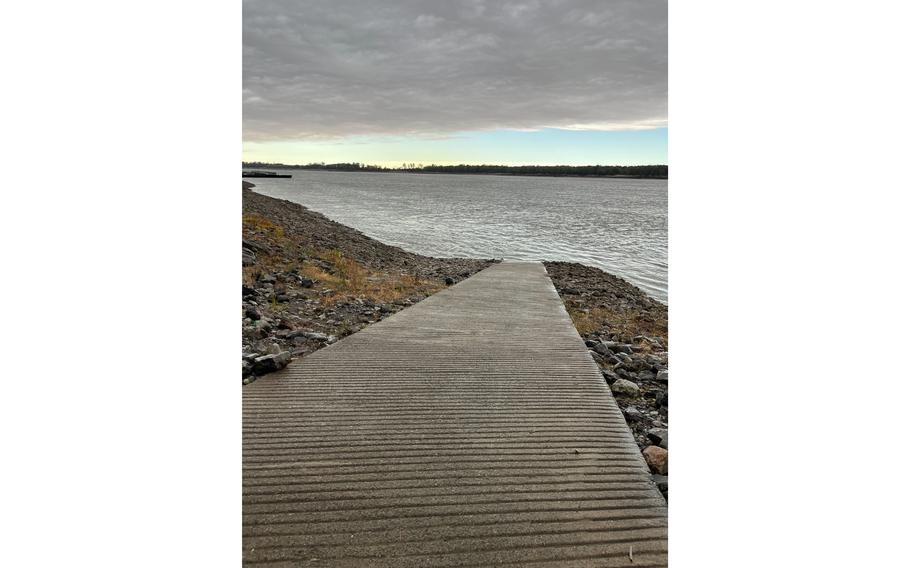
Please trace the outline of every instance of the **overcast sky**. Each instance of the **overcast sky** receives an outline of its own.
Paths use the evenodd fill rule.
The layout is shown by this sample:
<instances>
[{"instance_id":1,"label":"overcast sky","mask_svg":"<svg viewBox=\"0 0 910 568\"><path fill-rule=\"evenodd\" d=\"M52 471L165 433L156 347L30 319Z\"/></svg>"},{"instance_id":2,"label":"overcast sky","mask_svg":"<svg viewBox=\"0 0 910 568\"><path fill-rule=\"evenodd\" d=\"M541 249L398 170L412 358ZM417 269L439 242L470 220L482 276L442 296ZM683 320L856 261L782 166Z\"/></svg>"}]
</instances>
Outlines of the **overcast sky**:
<instances>
[{"instance_id":1,"label":"overcast sky","mask_svg":"<svg viewBox=\"0 0 910 568\"><path fill-rule=\"evenodd\" d=\"M623 131L665 129L667 113L667 45L666 2L650 0L560 0L517 2L384 0L380 2L340 0L245 0L243 6L243 99L245 158L258 159L281 151L323 154L315 160L304 154L294 161L343 160L388 161L374 150L385 143L396 145L406 154L421 143L439 147L439 162L459 162L458 151L440 141L506 130L547 132L553 130ZM527 137L546 145L546 136ZM416 161L403 154L399 160Z\"/></svg>"}]
</instances>

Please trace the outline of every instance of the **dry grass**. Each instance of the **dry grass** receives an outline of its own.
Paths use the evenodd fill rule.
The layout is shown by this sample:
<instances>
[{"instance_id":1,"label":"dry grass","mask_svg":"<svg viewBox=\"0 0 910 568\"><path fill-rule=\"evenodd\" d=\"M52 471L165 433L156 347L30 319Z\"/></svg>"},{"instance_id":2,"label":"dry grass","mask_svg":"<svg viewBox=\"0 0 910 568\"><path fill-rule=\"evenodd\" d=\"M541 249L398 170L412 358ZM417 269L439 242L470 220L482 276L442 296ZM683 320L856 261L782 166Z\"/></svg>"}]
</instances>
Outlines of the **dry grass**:
<instances>
[{"instance_id":1,"label":"dry grass","mask_svg":"<svg viewBox=\"0 0 910 568\"><path fill-rule=\"evenodd\" d=\"M374 283L370 289L370 294L375 301L387 303L399 301L416 293L427 295L432 294L445 287L441 283L425 280L421 280L411 275L399 275L386 278Z\"/></svg>"},{"instance_id":2,"label":"dry grass","mask_svg":"<svg viewBox=\"0 0 910 568\"><path fill-rule=\"evenodd\" d=\"M414 295L429 295L444 287L436 282L420 280L408 275L401 276L391 275L384 275L378 276L374 273L371 277L364 279L363 283L356 286L352 286L345 284L335 287L332 293L321 298L323 304L330 305L356 297L376 303L394 303Z\"/></svg>"},{"instance_id":3,"label":"dry grass","mask_svg":"<svg viewBox=\"0 0 910 568\"><path fill-rule=\"evenodd\" d=\"M252 286L254 285L260 270L257 266L246 266L242 268L242 281L244 285L248 286Z\"/></svg>"},{"instance_id":4,"label":"dry grass","mask_svg":"<svg viewBox=\"0 0 910 568\"><path fill-rule=\"evenodd\" d=\"M605 310L598 308L586 312L575 308L568 307L568 312L579 334L584 336L600 329L607 321Z\"/></svg>"},{"instance_id":5,"label":"dry grass","mask_svg":"<svg viewBox=\"0 0 910 568\"><path fill-rule=\"evenodd\" d=\"M285 235L284 229L270 220L260 215L251 213L243 214L243 224L244 228L263 234L270 236L278 240L284 239Z\"/></svg>"},{"instance_id":6,"label":"dry grass","mask_svg":"<svg viewBox=\"0 0 910 568\"><path fill-rule=\"evenodd\" d=\"M667 332L666 322L650 321L637 312L619 311L601 307L591 309L586 312L571 306L567 306L567 310L578 332L583 336L598 331L605 327L614 332L630 337L645 335L658 338L666 344ZM650 344L642 341L642 346L646 351L650 350Z\"/></svg>"},{"instance_id":7,"label":"dry grass","mask_svg":"<svg viewBox=\"0 0 910 568\"><path fill-rule=\"evenodd\" d=\"M353 259L346 257L339 251L334 249L326 251L315 251L312 256L328 264L328 270L309 262L299 265L298 270L300 274L321 283L330 293L319 298L322 303L328 306L357 297L377 303L393 303L416 294L429 295L443 287L440 283L420 279L408 274L397 274L371 271Z\"/></svg>"},{"instance_id":8,"label":"dry grass","mask_svg":"<svg viewBox=\"0 0 910 568\"><path fill-rule=\"evenodd\" d=\"M360 293L365 287L367 278L369 271L363 266L354 260L346 257L337 249L317 253L317 257L329 263L333 267L336 274L341 281L343 288L353 293Z\"/></svg>"},{"instance_id":9,"label":"dry grass","mask_svg":"<svg viewBox=\"0 0 910 568\"><path fill-rule=\"evenodd\" d=\"M262 273L296 270L299 274L318 282L322 288L328 289L328 293L320 296L320 301L327 307L356 297L379 303L393 303L414 295L429 295L444 287L441 283L417 278L412 275L372 271L365 266L336 249L319 250L306 246L287 236L283 228L267 218L257 214L248 213L243 216L244 234L256 239L276 245L284 252L280 254L257 253L256 265L243 268L243 283L252 286ZM302 251L310 260L300 262L287 260L297 256Z\"/></svg>"},{"instance_id":10,"label":"dry grass","mask_svg":"<svg viewBox=\"0 0 910 568\"><path fill-rule=\"evenodd\" d=\"M333 275L326 272L317 266L309 263L304 263L299 266L298 271L301 275L334 288L343 286L343 280L338 276Z\"/></svg>"}]
</instances>

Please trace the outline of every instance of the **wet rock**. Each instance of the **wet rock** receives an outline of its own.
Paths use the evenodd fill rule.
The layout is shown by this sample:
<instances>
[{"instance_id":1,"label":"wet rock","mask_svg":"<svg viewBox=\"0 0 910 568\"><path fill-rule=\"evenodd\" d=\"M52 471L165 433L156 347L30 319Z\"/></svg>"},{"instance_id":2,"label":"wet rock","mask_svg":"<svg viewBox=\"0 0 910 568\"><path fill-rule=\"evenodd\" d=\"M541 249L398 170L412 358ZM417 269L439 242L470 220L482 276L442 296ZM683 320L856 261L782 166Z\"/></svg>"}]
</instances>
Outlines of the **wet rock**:
<instances>
[{"instance_id":1,"label":"wet rock","mask_svg":"<svg viewBox=\"0 0 910 568\"><path fill-rule=\"evenodd\" d=\"M638 373L638 378L643 382L651 381L655 379L655 374L650 370L645 370Z\"/></svg>"},{"instance_id":2,"label":"wet rock","mask_svg":"<svg viewBox=\"0 0 910 568\"><path fill-rule=\"evenodd\" d=\"M594 351L604 356L612 356L612 352L610 349L608 344L603 342L597 342L593 347Z\"/></svg>"},{"instance_id":3,"label":"wet rock","mask_svg":"<svg viewBox=\"0 0 910 568\"><path fill-rule=\"evenodd\" d=\"M620 378L611 385L611 389L614 395L625 397L637 397L640 392L639 386L633 382L625 379Z\"/></svg>"},{"instance_id":4,"label":"wet rock","mask_svg":"<svg viewBox=\"0 0 910 568\"><path fill-rule=\"evenodd\" d=\"M264 355L254 360L253 367L253 373L257 375L261 375L273 372L281 369L288 365L290 361L290 351L286 351L276 354Z\"/></svg>"},{"instance_id":5,"label":"wet rock","mask_svg":"<svg viewBox=\"0 0 910 568\"><path fill-rule=\"evenodd\" d=\"M611 365L615 368L616 366L624 364L623 363L623 361L614 355L611 355L606 357L606 362Z\"/></svg>"},{"instance_id":6,"label":"wet rock","mask_svg":"<svg viewBox=\"0 0 910 568\"><path fill-rule=\"evenodd\" d=\"M668 450L652 445L641 451L651 472L661 475L667 475L668 471Z\"/></svg>"},{"instance_id":7,"label":"wet rock","mask_svg":"<svg viewBox=\"0 0 910 568\"><path fill-rule=\"evenodd\" d=\"M608 385L613 385L617 381L622 380L615 372L609 369L601 369L602 374L604 378Z\"/></svg>"},{"instance_id":8,"label":"wet rock","mask_svg":"<svg viewBox=\"0 0 910 568\"><path fill-rule=\"evenodd\" d=\"M630 355L633 353L632 346L623 343L615 342L605 342L605 345L613 352L619 354L623 354Z\"/></svg>"},{"instance_id":9,"label":"wet rock","mask_svg":"<svg viewBox=\"0 0 910 568\"><path fill-rule=\"evenodd\" d=\"M617 365L619 366L614 367L614 371L622 378L633 382L637 379L637 375L631 372L622 365Z\"/></svg>"},{"instance_id":10,"label":"wet rock","mask_svg":"<svg viewBox=\"0 0 910 568\"><path fill-rule=\"evenodd\" d=\"M646 421L646 417L642 414L640 410L633 406L627 406L621 410L625 419L629 426L635 429L637 425L644 423Z\"/></svg>"},{"instance_id":11,"label":"wet rock","mask_svg":"<svg viewBox=\"0 0 910 568\"><path fill-rule=\"evenodd\" d=\"M643 359L649 364L653 366L657 366L662 364L662 359L654 354L646 354Z\"/></svg>"},{"instance_id":12,"label":"wet rock","mask_svg":"<svg viewBox=\"0 0 910 568\"><path fill-rule=\"evenodd\" d=\"M648 439L653 443L664 449L668 449L668 430L661 428L653 428L648 430L647 435Z\"/></svg>"}]
</instances>

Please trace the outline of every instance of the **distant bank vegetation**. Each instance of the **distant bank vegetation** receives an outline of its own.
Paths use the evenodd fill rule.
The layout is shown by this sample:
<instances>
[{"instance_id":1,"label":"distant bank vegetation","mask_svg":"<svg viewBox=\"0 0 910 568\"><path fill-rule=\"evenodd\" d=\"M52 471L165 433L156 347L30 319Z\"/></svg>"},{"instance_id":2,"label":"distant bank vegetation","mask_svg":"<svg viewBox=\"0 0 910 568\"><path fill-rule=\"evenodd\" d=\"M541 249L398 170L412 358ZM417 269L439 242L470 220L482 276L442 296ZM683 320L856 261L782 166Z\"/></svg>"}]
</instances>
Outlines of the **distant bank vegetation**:
<instances>
[{"instance_id":1,"label":"distant bank vegetation","mask_svg":"<svg viewBox=\"0 0 910 568\"><path fill-rule=\"evenodd\" d=\"M411 163L404 163L397 169L359 163L312 163L304 165L289 165L277 163L251 162L244 162L242 167L252 169L298 169L367 172L445 173L454 174L479 174L561 176L604 177L618 177L664 179L668 179L668 165L612 166L595 165L583 166L570 166L564 165L548 166L527 165L523 166L483 165L427 165Z\"/></svg>"}]
</instances>

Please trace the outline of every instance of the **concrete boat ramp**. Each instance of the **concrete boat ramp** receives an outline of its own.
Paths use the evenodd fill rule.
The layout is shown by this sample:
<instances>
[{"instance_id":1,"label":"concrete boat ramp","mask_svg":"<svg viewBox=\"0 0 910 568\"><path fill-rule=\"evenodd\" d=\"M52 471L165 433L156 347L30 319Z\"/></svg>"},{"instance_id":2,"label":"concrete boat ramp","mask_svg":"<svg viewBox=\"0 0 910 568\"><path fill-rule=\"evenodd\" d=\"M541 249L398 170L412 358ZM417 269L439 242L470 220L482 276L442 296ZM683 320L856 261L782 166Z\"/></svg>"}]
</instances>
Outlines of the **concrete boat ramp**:
<instances>
[{"instance_id":1,"label":"concrete boat ramp","mask_svg":"<svg viewBox=\"0 0 910 568\"><path fill-rule=\"evenodd\" d=\"M653 483L639 451L608 388L571 321L542 263L500 263L243 388L243 557L245 566L436 567L491 566L587 567L667 565L667 505Z\"/></svg>"}]
</instances>

